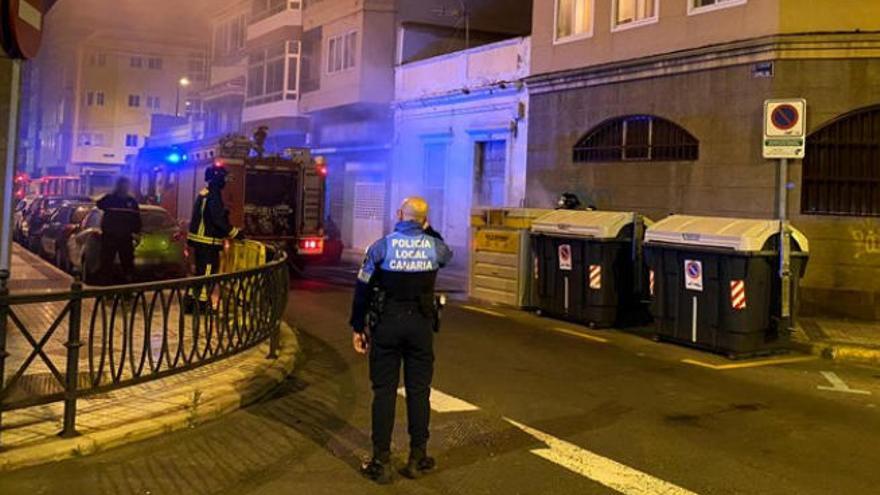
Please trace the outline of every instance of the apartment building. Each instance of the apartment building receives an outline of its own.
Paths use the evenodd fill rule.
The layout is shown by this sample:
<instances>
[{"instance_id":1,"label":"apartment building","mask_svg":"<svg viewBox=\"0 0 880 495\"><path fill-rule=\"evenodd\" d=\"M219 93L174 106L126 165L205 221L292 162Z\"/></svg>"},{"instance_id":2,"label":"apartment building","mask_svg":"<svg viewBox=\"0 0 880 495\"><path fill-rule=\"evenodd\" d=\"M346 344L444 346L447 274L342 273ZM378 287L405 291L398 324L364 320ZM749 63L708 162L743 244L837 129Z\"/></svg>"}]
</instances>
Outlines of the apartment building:
<instances>
[{"instance_id":1,"label":"apartment building","mask_svg":"<svg viewBox=\"0 0 880 495\"><path fill-rule=\"evenodd\" d=\"M247 45L248 22L253 6L251 0L228 0L219 4L211 19L211 45L209 54L208 83L199 94L203 107L205 136L221 136L226 134L242 132L242 112L245 102L246 79L248 66Z\"/></svg>"},{"instance_id":2,"label":"apartment building","mask_svg":"<svg viewBox=\"0 0 880 495\"><path fill-rule=\"evenodd\" d=\"M801 97L808 99L809 146L805 160L792 165L793 186L789 207L795 223L811 240L811 260L802 291L803 310L873 318L880 317L880 250L876 241L880 228L880 183L876 180L880 166L880 93L876 84L880 71L880 3L859 1L834 2L823 0L535 0L531 64L527 205L548 207L561 191L575 191L602 209L637 210L657 220L671 213L768 218L775 216L776 165L762 158L761 148L763 100L770 98Z\"/></svg>"},{"instance_id":3,"label":"apartment building","mask_svg":"<svg viewBox=\"0 0 880 495\"><path fill-rule=\"evenodd\" d=\"M109 188L115 176L124 171L127 161L145 144L153 114L200 116L201 103L197 93L207 82L207 44L202 36L193 34L204 30L199 17L193 14L208 4L203 0L195 0L180 8L178 17L166 17L141 3L125 3L111 13L97 0L60 3L46 19L47 33L40 55L34 62L34 73L39 79L35 96L39 103L32 111L39 114L29 116L29 126L36 126L34 154L38 159L32 171L35 175L83 175L87 191L94 192ZM117 23L119 19L136 20L136 28L120 29Z\"/></svg>"},{"instance_id":4,"label":"apartment building","mask_svg":"<svg viewBox=\"0 0 880 495\"><path fill-rule=\"evenodd\" d=\"M528 95L523 80L529 74L530 38L520 37L401 65L396 69L394 160L390 176L392 205L411 195L423 195L431 205L430 219L432 226L439 230L456 253L455 265L466 268L470 243L470 212L472 207L521 206L525 200Z\"/></svg>"}]
</instances>

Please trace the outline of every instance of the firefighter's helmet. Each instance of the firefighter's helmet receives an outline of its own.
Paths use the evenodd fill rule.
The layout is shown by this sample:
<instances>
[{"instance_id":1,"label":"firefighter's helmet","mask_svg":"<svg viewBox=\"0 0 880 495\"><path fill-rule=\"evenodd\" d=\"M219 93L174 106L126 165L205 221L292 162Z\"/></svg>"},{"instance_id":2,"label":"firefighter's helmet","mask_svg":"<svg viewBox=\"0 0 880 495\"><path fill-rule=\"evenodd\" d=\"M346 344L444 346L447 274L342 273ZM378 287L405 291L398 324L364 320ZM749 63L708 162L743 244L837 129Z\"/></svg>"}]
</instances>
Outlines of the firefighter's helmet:
<instances>
[{"instance_id":1,"label":"firefighter's helmet","mask_svg":"<svg viewBox=\"0 0 880 495\"><path fill-rule=\"evenodd\" d=\"M205 182L209 183L217 181L221 181L225 182L228 175L228 172L225 167L214 165L212 165L205 170Z\"/></svg>"}]
</instances>

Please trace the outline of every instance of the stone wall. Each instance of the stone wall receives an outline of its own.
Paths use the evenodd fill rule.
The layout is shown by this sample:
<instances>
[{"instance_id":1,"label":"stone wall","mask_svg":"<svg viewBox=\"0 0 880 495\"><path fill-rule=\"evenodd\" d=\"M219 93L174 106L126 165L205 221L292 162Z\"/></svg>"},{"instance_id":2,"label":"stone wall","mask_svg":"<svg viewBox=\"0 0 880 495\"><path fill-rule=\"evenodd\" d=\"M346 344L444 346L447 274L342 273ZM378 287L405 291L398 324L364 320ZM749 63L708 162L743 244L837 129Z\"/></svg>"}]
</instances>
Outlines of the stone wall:
<instances>
[{"instance_id":1,"label":"stone wall","mask_svg":"<svg viewBox=\"0 0 880 495\"><path fill-rule=\"evenodd\" d=\"M526 206L548 207L562 191L576 191L603 210L637 210L658 221L670 213L748 217L774 217L776 213L776 166L761 157L763 101L768 98L801 97L808 99L810 132L843 113L880 102L880 59L845 60L826 59L822 60L777 60L773 78L754 78L749 64L549 92L531 94ZM804 231L811 240L812 258L803 287L804 310L868 318L880 317L874 302L880 292L880 242L872 239L880 234L880 222L867 218L806 216L800 214L800 162L794 162L791 172L795 186L789 202L794 225ZM651 114L670 120L691 132L700 141L700 159L693 162L573 163L572 149L579 139L603 120L630 114Z\"/></svg>"}]
</instances>

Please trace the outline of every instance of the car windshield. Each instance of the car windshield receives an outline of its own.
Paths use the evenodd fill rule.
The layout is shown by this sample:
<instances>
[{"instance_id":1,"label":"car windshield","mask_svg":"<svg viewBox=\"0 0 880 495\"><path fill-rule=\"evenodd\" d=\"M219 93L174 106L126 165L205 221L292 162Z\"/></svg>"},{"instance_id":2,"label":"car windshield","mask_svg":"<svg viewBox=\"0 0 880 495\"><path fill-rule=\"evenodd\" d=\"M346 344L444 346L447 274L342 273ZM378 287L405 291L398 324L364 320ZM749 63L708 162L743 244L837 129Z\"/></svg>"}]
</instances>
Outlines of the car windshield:
<instances>
[{"instance_id":1,"label":"car windshield","mask_svg":"<svg viewBox=\"0 0 880 495\"><path fill-rule=\"evenodd\" d=\"M167 212L159 210L142 210L141 215L143 226L143 230L146 232L151 232L176 227L177 225L173 217L170 216Z\"/></svg>"}]
</instances>

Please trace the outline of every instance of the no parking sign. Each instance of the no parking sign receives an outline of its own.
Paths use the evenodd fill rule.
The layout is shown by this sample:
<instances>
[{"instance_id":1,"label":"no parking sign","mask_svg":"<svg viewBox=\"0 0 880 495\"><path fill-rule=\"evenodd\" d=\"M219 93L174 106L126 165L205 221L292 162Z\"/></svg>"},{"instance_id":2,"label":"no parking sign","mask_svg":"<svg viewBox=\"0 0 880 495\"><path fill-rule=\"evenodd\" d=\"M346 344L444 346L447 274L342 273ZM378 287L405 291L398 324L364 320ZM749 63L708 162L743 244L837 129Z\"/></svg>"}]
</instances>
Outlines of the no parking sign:
<instances>
[{"instance_id":1,"label":"no parking sign","mask_svg":"<svg viewBox=\"0 0 880 495\"><path fill-rule=\"evenodd\" d=\"M703 273L701 261L695 260L685 260L684 264L685 278L685 286L687 290L690 290L702 292L704 287L703 280Z\"/></svg>"},{"instance_id":2,"label":"no parking sign","mask_svg":"<svg viewBox=\"0 0 880 495\"><path fill-rule=\"evenodd\" d=\"M570 271L572 270L571 246L568 244L563 244L558 247L559 270Z\"/></svg>"}]
</instances>

